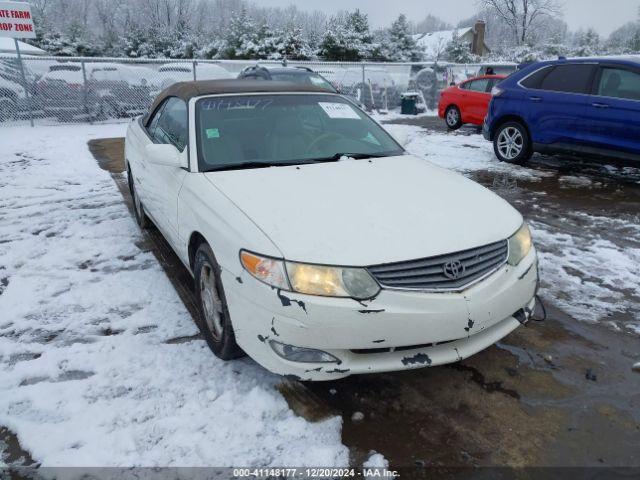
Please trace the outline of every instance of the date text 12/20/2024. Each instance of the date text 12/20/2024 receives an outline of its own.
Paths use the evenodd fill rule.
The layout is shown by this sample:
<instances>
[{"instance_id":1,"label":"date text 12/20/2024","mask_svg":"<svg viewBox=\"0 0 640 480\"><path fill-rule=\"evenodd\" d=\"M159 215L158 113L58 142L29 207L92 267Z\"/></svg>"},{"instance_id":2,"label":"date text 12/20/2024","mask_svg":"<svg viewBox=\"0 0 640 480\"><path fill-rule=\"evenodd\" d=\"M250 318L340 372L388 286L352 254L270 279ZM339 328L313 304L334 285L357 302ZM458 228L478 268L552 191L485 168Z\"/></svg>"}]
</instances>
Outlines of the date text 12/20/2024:
<instances>
[{"instance_id":1,"label":"date text 12/20/2024","mask_svg":"<svg viewBox=\"0 0 640 480\"><path fill-rule=\"evenodd\" d=\"M381 467L375 467L358 469L350 468L304 468L285 467L281 468L233 468L233 476L238 478L247 477L262 478L306 478L310 479L323 478L396 478L400 476L397 471Z\"/></svg>"}]
</instances>

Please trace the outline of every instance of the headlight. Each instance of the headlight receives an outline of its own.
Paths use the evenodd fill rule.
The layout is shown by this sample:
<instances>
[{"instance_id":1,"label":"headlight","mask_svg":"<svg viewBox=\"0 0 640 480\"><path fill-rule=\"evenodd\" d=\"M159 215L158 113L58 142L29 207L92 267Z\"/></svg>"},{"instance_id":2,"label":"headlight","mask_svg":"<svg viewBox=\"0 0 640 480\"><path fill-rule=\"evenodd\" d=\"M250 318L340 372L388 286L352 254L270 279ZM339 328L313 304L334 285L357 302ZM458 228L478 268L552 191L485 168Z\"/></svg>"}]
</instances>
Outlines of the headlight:
<instances>
[{"instance_id":1,"label":"headlight","mask_svg":"<svg viewBox=\"0 0 640 480\"><path fill-rule=\"evenodd\" d=\"M523 223L519 230L508 240L509 255L507 260L508 264L515 266L528 254L532 246L532 241L529 229L526 223Z\"/></svg>"},{"instance_id":2,"label":"headlight","mask_svg":"<svg viewBox=\"0 0 640 480\"><path fill-rule=\"evenodd\" d=\"M342 297L352 297L358 299L368 299L374 297L380 290L379 286L366 270L357 268L331 267L290 262L286 262L287 270L292 289L300 293L315 295Z\"/></svg>"},{"instance_id":3,"label":"headlight","mask_svg":"<svg viewBox=\"0 0 640 480\"><path fill-rule=\"evenodd\" d=\"M289 286L284 268L284 264L282 260L259 256L245 251L241 251L240 256L241 262L244 268L253 276L259 280L273 287L289 290Z\"/></svg>"},{"instance_id":4,"label":"headlight","mask_svg":"<svg viewBox=\"0 0 640 480\"><path fill-rule=\"evenodd\" d=\"M504 89L503 89L496 86L492 88L491 93L492 96L495 97L501 96L504 92Z\"/></svg>"},{"instance_id":5,"label":"headlight","mask_svg":"<svg viewBox=\"0 0 640 480\"><path fill-rule=\"evenodd\" d=\"M240 256L243 267L256 278L271 286L304 294L337 297L349 297L361 300L372 298L380 291L380 287L367 271L361 268L335 267L291 262L259 256L242 250Z\"/></svg>"}]
</instances>

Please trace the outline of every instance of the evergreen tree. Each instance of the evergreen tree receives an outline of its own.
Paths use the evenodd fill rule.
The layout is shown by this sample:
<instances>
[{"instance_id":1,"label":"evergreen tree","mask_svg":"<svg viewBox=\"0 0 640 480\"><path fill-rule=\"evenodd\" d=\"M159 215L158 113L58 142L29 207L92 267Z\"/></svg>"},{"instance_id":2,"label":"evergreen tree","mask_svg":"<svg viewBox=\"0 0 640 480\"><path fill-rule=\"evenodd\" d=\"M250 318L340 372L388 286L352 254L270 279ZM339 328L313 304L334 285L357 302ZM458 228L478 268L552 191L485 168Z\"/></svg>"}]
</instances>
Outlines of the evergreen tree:
<instances>
[{"instance_id":1,"label":"evergreen tree","mask_svg":"<svg viewBox=\"0 0 640 480\"><path fill-rule=\"evenodd\" d=\"M478 57L471 52L469 45L463 42L460 38L456 30L453 34L452 40L447 45L444 52L445 59L452 62L459 63L470 63L478 61Z\"/></svg>"},{"instance_id":2,"label":"evergreen tree","mask_svg":"<svg viewBox=\"0 0 640 480\"><path fill-rule=\"evenodd\" d=\"M636 53L640 52L640 22L637 22L635 32L633 32L626 45L630 53Z\"/></svg>"},{"instance_id":3,"label":"evergreen tree","mask_svg":"<svg viewBox=\"0 0 640 480\"><path fill-rule=\"evenodd\" d=\"M255 51L256 37L256 28L252 20L243 6L239 13L233 12L226 37L226 45L221 53L222 58L235 59L246 59L251 58L251 52Z\"/></svg>"},{"instance_id":4,"label":"evergreen tree","mask_svg":"<svg viewBox=\"0 0 640 480\"><path fill-rule=\"evenodd\" d=\"M575 47L571 54L580 57L585 57L599 54L602 50L600 37L596 31L592 28L585 30L580 30L576 33L574 43Z\"/></svg>"},{"instance_id":5,"label":"evergreen tree","mask_svg":"<svg viewBox=\"0 0 640 480\"><path fill-rule=\"evenodd\" d=\"M373 39L369 27L367 15L357 10L352 13L342 16L336 16L332 17L328 25L319 49L319 53L325 60L344 61L357 61L371 57L373 52Z\"/></svg>"},{"instance_id":6,"label":"evergreen tree","mask_svg":"<svg viewBox=\"0 0 640 480\"><path fill-rule=\"evenodd\" d=\"M381 55L385 60L396 61L418 61L422 59L422 52L417 45L410 33L410 28L405 15L401 14L392 24L391 26L382 36L379 48Z\"/></svg>"},{"instance_id":7,"label":"evergreen tree","mask_svg":"<svg viewBox=\"0 0 640 480\"><path fill-rule=\"evenodd\" d=\"M312 55L311 48L305 40L301 27L294 27L284 31L282 34L282 43L279 52L282 57L292 60L308 60Z\"/></svg>"}]
</instances>

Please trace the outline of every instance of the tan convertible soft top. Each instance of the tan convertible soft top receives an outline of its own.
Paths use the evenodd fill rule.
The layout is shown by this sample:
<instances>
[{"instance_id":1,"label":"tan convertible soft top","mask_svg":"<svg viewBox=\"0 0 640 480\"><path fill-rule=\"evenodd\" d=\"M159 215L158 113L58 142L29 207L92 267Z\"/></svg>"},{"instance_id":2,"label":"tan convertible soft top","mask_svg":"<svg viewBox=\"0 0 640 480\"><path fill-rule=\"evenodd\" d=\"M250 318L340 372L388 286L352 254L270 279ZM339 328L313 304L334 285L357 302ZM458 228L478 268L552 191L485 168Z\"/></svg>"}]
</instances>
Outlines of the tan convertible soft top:
<instances>
[{"instance_id":1,"label":"tan convertible soft top","mask_svg":"<svg viewBox=\"0 0 640 480\"><path fill-rule=\"evenodd\" d=\"M324 93L328 93L326 89L310 85L301 84L290 82L244 79L226 79L224 80L206 80L200 81L178 82L173 84L164 90L157 96L147 114L143 120L145 124L151 112L154 112L159 105L168 97L177 97L187 102L192 98L205 95L242 93L295 92Z\"/></svg>"}]
</instances>

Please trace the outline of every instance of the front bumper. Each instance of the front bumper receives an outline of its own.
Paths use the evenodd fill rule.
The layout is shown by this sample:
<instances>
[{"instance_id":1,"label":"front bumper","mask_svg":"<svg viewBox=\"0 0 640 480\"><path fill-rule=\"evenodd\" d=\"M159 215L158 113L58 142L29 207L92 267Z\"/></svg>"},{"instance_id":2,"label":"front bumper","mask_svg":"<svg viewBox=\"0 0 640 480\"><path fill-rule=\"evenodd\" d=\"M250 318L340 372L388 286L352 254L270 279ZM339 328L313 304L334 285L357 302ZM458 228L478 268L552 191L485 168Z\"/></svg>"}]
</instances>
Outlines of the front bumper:
<instances>
[{"instance_id":1,"label":"front bumper","mask_svg":"<svg viewBox=\"0 0 640 480\"><path fill-rule=\"evenodd\" d=\"M527 318L534 307L538 278L536 254L534 249L517 267L505 265L484 280L459 293L432 293L416 291L382 290L374 300L361 303L351 299L310 296L275 290L263 284L244 272L238 278L223 269L223 281L237 342L252 358L272 372L305 380L327 380L341 378L353 374L394 371L446 364L464 359L490 346L522 324L522 315L512 316L524 309ZM339 359L339 363L300 363L283 359L274 352L270 344L271 339L285 344L322 350Z\"/></svg>"}]
</instances>

